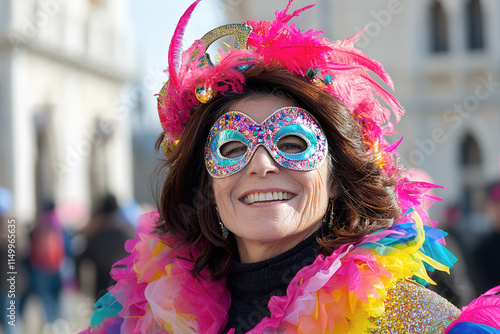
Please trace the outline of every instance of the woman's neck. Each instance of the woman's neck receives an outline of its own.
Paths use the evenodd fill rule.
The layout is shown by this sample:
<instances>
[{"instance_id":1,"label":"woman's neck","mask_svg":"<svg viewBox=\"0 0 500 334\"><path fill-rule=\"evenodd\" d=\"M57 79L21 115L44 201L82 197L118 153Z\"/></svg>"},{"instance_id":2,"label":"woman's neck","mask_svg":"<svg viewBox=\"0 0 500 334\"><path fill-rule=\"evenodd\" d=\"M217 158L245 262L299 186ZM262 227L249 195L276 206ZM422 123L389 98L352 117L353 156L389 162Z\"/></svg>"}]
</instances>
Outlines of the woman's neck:
<instances>
[{"instance_id":1,"label":"woman's neck","mask_svg":"<svg viewBox=\"0 0 500 334\"><path fill-rule=\"evenodd\" d=\"M251 263L241 263L237 258L233 260L227 282L227 286L231 294L231 304L228 314L229 322L224 332L227 333L231 327L236 330L235 334L246 333L254 327L265 317L271 315L268 305L271 297L285 295L290 282L296 275L298 271L314 262L320 253L321 248L316 240L319 234L315 233L291 249L277 256L267 260Z\"/></svg>"}]
</instances>

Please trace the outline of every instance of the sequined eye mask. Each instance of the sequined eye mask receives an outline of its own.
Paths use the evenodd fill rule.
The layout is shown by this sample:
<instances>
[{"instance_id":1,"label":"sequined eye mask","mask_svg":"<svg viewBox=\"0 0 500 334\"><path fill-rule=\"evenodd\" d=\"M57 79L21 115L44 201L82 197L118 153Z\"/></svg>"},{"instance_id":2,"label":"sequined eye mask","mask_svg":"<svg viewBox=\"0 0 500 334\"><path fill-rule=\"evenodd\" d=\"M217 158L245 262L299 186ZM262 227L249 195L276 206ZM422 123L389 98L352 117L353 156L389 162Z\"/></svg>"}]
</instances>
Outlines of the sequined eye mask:
<instances>
[{"instance_id":1,"label":"sequined eye mask","mask_svg":"<svg viewBox=\"0 0 500 334\"><path fill-rule=\"evenodd\" d=\"M275 161L284 168L302 171L314 170L320 166L327 154L327 143L326 138L320 126L313 116L303 109L298 107L285 107L276 111L259 124L248 116L238 111L230 111L220 117L211 128L205 148L205 164L210 175L215 178L222 178L233 174L243 169L248 163L259 146L264 146Z\"/></svg>"}]
</instances>

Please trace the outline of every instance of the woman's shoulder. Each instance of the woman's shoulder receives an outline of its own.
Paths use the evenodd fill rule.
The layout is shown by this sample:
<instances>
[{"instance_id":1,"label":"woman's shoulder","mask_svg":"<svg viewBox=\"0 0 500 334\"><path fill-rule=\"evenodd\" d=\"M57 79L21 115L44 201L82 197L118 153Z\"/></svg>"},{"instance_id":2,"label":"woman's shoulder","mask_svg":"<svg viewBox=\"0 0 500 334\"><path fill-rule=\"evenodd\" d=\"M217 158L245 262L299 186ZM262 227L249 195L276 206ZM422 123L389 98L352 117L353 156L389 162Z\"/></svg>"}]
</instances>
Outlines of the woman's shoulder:
<instances>
[{"instance_id":1,"label":"woman's shoulder","mask_svg":"<svg viewBox=\"0 0 500 334\"><path fill-rule=\"evenodd\" d=\"M387 291L387 297L384 302L385 310L384 315L372 321L378 328L371 330L371 333L439 333L451 323L458 318L461 312L458 308L436 293L421 285L412 280L406 279L397 280L394 286Z\"/></svg>"}]
</instances>

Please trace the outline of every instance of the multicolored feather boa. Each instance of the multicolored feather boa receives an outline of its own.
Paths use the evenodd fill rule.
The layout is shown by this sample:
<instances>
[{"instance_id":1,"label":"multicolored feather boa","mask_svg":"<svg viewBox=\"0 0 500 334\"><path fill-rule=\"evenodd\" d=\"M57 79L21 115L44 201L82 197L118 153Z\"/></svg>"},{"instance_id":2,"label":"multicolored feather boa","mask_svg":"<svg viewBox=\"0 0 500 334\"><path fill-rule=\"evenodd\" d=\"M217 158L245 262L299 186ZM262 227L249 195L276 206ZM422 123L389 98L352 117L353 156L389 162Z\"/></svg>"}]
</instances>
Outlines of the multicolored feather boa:
<instances>
[{"instance_id":1,"label":"multicolored feather boa","mask_svg":"<svg viewBox=\"0 0 500 334\"><path fill-rule=\"evenodd\" d=\"M375 327L372 321L384 315L384 303L388 289L392 288L397 280L412 277L423 284L434 283L427 273L436 269L448 272L456 259L441 242L446 233L432 227L424 226L417 212L411 210L407 214L412 222L401 223L367 236L360 242L342 246L329 256L319 255L313 264L301 269L289 284L286 295L271 297L268 306L272 316L263 319L250 333L364 333ZM191 275L192 263L187 258L198 256L193 252L168 247L174 240L151 233L146 226L156 218L154 212L144 218L136 239L125 243L130 256L116 263L111 276L118 282L95 305L96 309L91 320L91 327L84 333L220 333L227 323L227 314L230 304L230 297L225 280L212 281L207 278L198 280ZM500 333L500 316L500 298L493 293L477 300L464 310L463 315L449 326L445 333L463 333L463 328L472 330L485 328L489 331L469 333ZM201 276L208 277L208 272L204 271Z\"/></svg>"}]
</instances>

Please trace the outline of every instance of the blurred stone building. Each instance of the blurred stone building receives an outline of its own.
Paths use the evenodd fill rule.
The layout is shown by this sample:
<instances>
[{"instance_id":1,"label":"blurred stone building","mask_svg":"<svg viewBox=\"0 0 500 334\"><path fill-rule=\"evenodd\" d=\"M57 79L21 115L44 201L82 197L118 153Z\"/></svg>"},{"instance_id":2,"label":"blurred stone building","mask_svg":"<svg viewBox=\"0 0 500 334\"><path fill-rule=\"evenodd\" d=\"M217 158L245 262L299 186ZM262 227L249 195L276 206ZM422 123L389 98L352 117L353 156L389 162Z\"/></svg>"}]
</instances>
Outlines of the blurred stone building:
<instances>
[{"instance_id":1,"label":"blurred stone building","mask_svg":"<svg viewBox=\"0 0 500 334\"><path fill-rule=\"evenodd\" d=\"M368 26L357 45L371 57L381 62L392 77L396 90L394 94L406 109L406 115L396 127L398 140L402 135L405 139L399 148L401 163L409 168L417 168L425 171L438 183L450 189L437 193L445 197L445 203L461 205L467 213L481 210L485 186L499 179L500 129L500 40L496 37L500 27L500 2L496 0L359 0L353 1L330 0L317 2L317 6L303 13L294 20L299 28L324 30L326 36L332 39L344 39ZM229 22L241 22L247 19L272 19L274 11L283 9L289 1L283 0L224 0ZM297 9L315 2L295 0L291 9Z\"/></svg>"},{"instance_id":2,"label":"blurred stone building","mask_svg":"<svg viewBox=\"0 0 500 334\"><path fill-rule=\"evenodd\" d=\"M124 90L125 83L131 79L133 69L126 2L119 0L0 0L0 185L12 190L15 197L15 215L21 220L30 220L34 217L38 202L47 199L53 199L69 219L84 220L96 200L101 198L106 192L113 192L122 202L132 199L132 171L131 142L127 119L127 113L131 106Z\"/></svg>"}]
</instances>

